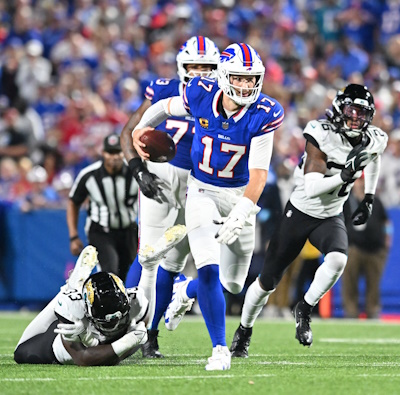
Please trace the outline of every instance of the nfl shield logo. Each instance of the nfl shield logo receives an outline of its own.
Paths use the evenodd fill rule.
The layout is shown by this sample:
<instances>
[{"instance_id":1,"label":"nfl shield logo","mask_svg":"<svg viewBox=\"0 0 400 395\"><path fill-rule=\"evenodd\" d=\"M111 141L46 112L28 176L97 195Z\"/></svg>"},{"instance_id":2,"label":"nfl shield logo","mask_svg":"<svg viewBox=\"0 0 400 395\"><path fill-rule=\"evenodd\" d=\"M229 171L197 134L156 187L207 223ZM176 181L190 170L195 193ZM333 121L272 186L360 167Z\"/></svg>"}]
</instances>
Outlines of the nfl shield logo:
<instances>
[{"instance_id":1,"label":"nfl shield logo","mask_svg":"<svg viewBox=\"0 0 400 395\"><path fill-rule=\"evenodd\" d=\"M222 122L222 128L225 130L227 130L229 126L229 123L227 122Z\"/></svg>"}]
</instances>

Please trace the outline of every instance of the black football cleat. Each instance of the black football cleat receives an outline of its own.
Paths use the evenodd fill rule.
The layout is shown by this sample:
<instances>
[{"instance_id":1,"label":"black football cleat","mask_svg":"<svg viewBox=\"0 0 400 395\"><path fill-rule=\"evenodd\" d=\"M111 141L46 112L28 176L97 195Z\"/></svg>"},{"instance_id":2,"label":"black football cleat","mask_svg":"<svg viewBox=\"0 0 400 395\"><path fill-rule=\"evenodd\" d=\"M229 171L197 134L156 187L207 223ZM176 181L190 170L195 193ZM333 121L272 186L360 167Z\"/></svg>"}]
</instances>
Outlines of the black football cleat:
<instances>
[{"instance_id":1,"label":"black football cleat","mask_svg":"<svg viewBox=\"0 0 400 395\"><path fill-rule=\"evenodd\" d=\"M312 345L313 339L312 331L310 326L311 318L311 312L309 313L304 312L299 306L300 302L295 305L293 310L293 314L296 322L296 333L295 338L304 346L310 347Z\"/></svg>"},{"instance_id":2,"label":"black football cleat","mask_svg":"<svg viewBox=\"0 0 400 395\"><path fill-rule=\"evenodd\" d=\"M159 352L159 347L157 338L158 336L159 330L151 329L152 330L148 330L148 339L146 343L142 346L142 352L143 358L164 358L164 355Z\"/></svg>"},{"instance_id":3,"label":"black football cleat","mask_svg":"<svg viewBox=\"0 0 400 395\"><path fill-rule=\"evenodd\" d=\"M252 328L245 328L240 324L234 335L231 347L230 346L231 355L232 357L243 358L248 358L248 349L249 349L252 332Z\"/></svg>"}]
</instances>

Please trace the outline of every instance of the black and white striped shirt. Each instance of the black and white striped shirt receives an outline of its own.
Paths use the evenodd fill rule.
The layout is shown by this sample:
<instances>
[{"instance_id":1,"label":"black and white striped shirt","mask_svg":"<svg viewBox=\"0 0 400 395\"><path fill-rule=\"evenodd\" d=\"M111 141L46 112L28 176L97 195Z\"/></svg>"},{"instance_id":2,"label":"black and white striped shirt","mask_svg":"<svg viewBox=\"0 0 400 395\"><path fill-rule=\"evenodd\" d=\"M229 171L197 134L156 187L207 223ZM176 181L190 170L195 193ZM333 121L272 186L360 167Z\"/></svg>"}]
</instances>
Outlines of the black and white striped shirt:
<instances>
[{"instance_id":1,"label":"black and white striped shirt","mask_svg":"<svg viewBox=\"0 0 400 395\"><path fill-rule=\"evenodd\" d=\"M124 163L121 173L115 175L111 175L106 171L102 159L92 164L81 170L73 184L69 194L70 199L79 207L89 195L88 221L96 223L106 230L111 229L123 229L127 228L136 221L136 215L134 207L138 194L138 186L128 166Z\"/></svg>"}]
</instances>

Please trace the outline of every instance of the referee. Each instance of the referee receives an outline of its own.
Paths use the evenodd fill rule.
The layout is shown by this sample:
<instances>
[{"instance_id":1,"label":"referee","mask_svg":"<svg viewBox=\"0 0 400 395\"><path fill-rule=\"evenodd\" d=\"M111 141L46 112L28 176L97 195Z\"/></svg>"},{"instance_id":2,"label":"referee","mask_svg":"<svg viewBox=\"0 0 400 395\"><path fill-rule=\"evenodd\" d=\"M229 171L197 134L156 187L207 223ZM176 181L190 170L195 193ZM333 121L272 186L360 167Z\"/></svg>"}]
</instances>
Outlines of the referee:
<instances>
[{"instance_id":1,"label":"referee","mask_svg":"<svg viewBox=\"0 0 400 395\"><path fill-rule=\"evenodd\" d=\"M104 139L104 145L102 155L103 159L96 162L81 170L76 179L71 189L67 206L67 222L70 240L70 250L73 255L79 255L83 248L83 244L78 234L79 209L84 201L89 197L88 214L85 229L90 244L97 248L100 266L99 270L116 273L124 282L130 266L136 256L138 241L138 230L136 222L136 215L133 206L138 196L138 186L128 166L124 164L119 135L111 134Z\"/></svg>"}]
</instances>

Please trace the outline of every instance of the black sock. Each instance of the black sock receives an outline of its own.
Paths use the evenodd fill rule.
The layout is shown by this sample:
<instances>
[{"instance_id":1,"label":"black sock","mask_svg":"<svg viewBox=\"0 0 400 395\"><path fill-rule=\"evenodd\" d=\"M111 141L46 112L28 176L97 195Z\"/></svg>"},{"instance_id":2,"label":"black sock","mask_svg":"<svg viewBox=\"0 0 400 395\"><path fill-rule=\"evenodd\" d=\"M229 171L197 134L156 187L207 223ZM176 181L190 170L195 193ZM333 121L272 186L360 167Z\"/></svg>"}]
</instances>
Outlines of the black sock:
<instances>
[{"instance_id":1,"label":"black sock","mask_svg":"<svg viewBox=\"0 0 400 395\"><path fill-rule=\"evenodd\" d=\"M304 299L300 301L298 305L299 309L305 313L305 314L310 315L314 306L310 305L309 305Z\"/></svg>"}]
</instances>

